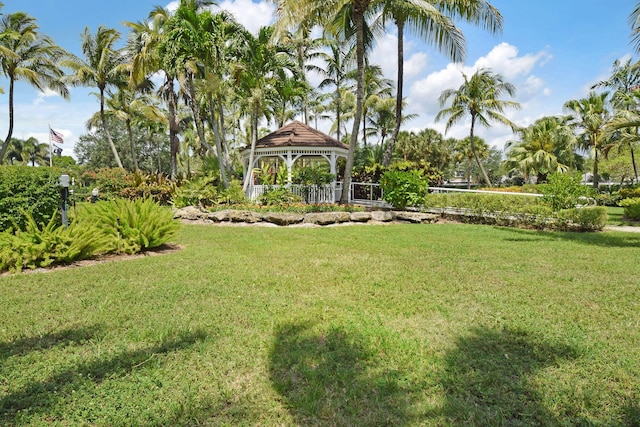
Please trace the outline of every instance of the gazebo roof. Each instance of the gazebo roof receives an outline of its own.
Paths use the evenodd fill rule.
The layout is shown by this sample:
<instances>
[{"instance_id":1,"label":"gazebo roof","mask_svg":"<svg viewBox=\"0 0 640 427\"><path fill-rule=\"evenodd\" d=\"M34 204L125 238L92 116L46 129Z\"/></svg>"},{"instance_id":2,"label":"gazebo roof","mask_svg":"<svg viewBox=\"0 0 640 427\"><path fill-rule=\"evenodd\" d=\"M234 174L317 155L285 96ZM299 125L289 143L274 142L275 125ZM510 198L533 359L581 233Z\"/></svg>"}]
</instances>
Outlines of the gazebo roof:
<instances>
[{"instance_id":1,"label":"gazebo roof","mask_svg":"<svg viewBox=\"0 0 640 427\"><path fill-rule=\"evenodd\" d=\"M256 143L256 148L296 147L318 147L348 149L347 145L330 136L307 125L298 121L294 121L260 139Z\"/></svg>"}]
</instances>

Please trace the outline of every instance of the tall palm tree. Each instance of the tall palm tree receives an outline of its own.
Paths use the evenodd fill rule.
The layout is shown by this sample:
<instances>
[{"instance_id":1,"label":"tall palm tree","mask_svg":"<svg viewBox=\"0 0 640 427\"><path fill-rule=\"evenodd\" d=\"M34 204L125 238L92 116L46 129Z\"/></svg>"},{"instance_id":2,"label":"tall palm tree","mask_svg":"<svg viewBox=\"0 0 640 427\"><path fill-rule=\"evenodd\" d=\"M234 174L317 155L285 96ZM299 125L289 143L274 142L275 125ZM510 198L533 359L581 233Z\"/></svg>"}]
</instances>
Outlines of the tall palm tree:
<instances>
[{"instance_id":1,"label":"tall palm tree","mask_svg":"<svg viewBox=\"0 0 640 427\"><path fill-rule=\"evenodd\" d=\"M159 46L167 37L167 27L172 14L166 9L157 5L149 14L149 21L135 22L124 22L132 29L131 37L133 41L128 45L130 58L129 79L131 85L136 86L150 75L160 72L164 75L164 81L158 90L159 94L166 104L169 128L170 166L169 174L172 180L178 177L178 163L177 158L180 145L179 135L180 125L178 114L178 97L176 91L176 76L164 64L159 53Z\"/></svg>"},{"instance_id":2,"label":"tall palm tree","mask_svg":"<svg viewBox=\"0 0 640 427\"><path fill-rule=\"evenodd\" d=\"M541 118L528 127L520 130L520 141L509 141L505 147L508 151L505 165L522 171L526 181L529 174L533 173L537 174L537 183L545 182L548 174L554 172L565 172L575 165L575 155L574 151L576 140L573 128L568 124L570 117L551 116Z\"/></svg>"},{"instance_id":3,"label":"tall palm tree","mask_svg":"<svg viewBox=\"0 0 640 427\"><path fill-rule=\"evenodd\" d=\"M383 164L388 166L402 121L402 108L404 77L404 34L406 29L433 45L438 50L445 53L450 60L457 61L461 60L465 54L464 47L464 38L459 29L455 27L452 18L460 18L468 22L479 25L493 33L500 31L502 26L502 17L497 9L485 0L453 0L437 1L429 0L417 1L395 0L384 0L384 9L381 16L385 20L392 19L397 28L397 83L396 106L396 125L385 155Z\"/></svg>"},{"instance_id":4,"label":"tall palm tree","mask_svg":"<svg viewBox=\"0 0 640 427\"><path fill-rule=\"evenodd\" d=\"M632 64L629 58L625 63L621 63L620 60L615 60L613 64L611 76L606 80L604 80L592 86L592 89L599 88L604 88L612 90L610 100L612 105L616 111L616 116L621 118L617 123L626 119L631 111L638 111L640 108L640 63L638 62ZM611 149L628 147L630 151L632 164L636 181L638 181L638 169L636 164L634 148L637 138L633 138L633 133L638 134L638 127L632 128L628 127L623 133L617 137L612 139L611 143L603 148L603 153L606 157Z\"/></svg>"},{"instance_id":5,"label":"tall palm tree","mask_svg":"<svg viewBox=\"0 0 640 427\"><path fill-rule=\"evenodd\" d=\"M60 66L59 59L67 55L66 51L55 44L50 38L39 33L35 19L22 12L2 15L0 22L0 72L9 80L9 118L8 133L0 148L0 164L2 163L13 134L14 122L14 94L16 81L25 80L33 86L42 91L47 88L54 90L65 99L69 99L69 92L67 87L61 79L64 74Z\"/></svg>"},{"instance_id":6,"label":"tall palm tree","mask_svg":"<svg viewBox=\"0 0 640 427\"><path fill-rule=\"evenodd\" d=\"M355 38L356 62L358 73L356 92L356 106L345 168L343 187L340 203L347 204L349 200L351 177L354 164L358 135L361 123L364 100L364 80L366 37L366 16L382 11L382 3L372 0L277 0L277 11L280 21L286 25L295 24L310 28L314 25L324 25L333 33ZM332 28L329 24L334 24ZM349 25L340 25L346 23Z\"/></svg>"},{"instance_id":7,"label":"tall palm tree","mask_svg":"<svg viewBox=\"0 0 640 427\"><path fill-rule=\"evenodd\" d=\"M329 87L334 87L333 104L335 107L335 114L336 120L335 124L336 134L336 139L341 140L342 104L342 99L341 94L347 80L348 68L351 62L351 52L347 47L346 42L334 38L330 39L325 39L324 42L328 48L328 51L319 51L318 58L324 62L324 67L313 64L309 64L309 70L318 74L323 78L319 85L320 90Z\"/></svg>"},{"instance_id":8,"label":"tall palm tree","mask_svg":"<svg viewBox=\"0 0 640 427\"><path fill-rule=\"evenodd\" d=\"M100 113L103 130L116 163L119 168L123 168L121 160L106 123L105 114L105 93L107 88L121 86L125 84L124 66L126 57L116 46L121 36L117 30L103 26L99 26L95 34L92 34L90 28L86 27L82 37L82 52L86 59L72 58L61 62L64 66L72 70L72 74L66 76L66 80L75 86L90 86L97 87L99 91Z\"/></svg>"},{"instance_id":9,"label":"tall palm tree","mask_svg":"<svg viewBox=\"0 0 640 427\"><path fill-rule=\"evenodd\" d=\"M268 119L270 115L269 103L276 91L275 86L277 80L282 77L282 71L286 70L291 73L295 73L297 67L296 63L284 48L274 43L273 38L274 28L267 26L260 29L256 37L245 31L240 41L238 60L232 66L232 78L235 85L237 94L250 124L251 144L249 156L249 168L244 178L243 189L247 190L252 178L252 170L255 153L255 146L258 139L258 126L260 119L265 115Z\"/></svg>"},{"instance_id":10,"label":"tall palm tree","mask_svg":"<svg viewBox=\"0 0 640 427\"><path fill-rule=\"evenodd\" d=\"M589 149L593 156L593 187L597 190L599 186L598 168L599 154L606 142L607 138L605 131L606 126L611 117L607 105L608 92L604 92L599 94L595 92L590 92L588 97L576 100L572 100L568 101L564 104L564 108L572 113L575 125L583 130L580 136L580 142L583 148Z\"/></svg>"},{"instance_id":11,"label":"tall palm tree","mask_svg":"<svg viewBox=\"0 0 640 427\"><path fill-rule=\"evenodd\" d=\"M499 99L504 93L512 97L515 93L515 87L510 83L503 80L502 76L485 69L479 69L470 78L463 73L464 83L457 89L448 89L443 91L439 99L443 107L451 98L451 105L438 113L435 118L436 122L447 117L445 132L449 130L452 126L470 116L471 120L469 140L469 144L478 166L487 185L492 186L489 178L479 158L474 139L475 127L477 123L489 127L489 121L495 121L507 125L515 132L519 127L502 114L506 108L519 108L518 102Z\"/></svg>"},{"instance_id":12,"label":"tall palm tree","mask_svg":"<svg viewBox=\"0 0 640 427\"><path fill-rule=\"evenodd\" d=\"M632 43L634 44L636 52L640 52L640 2L636 2L636 5L629 17L629 22L631 26L632 34L631 33Z\"/></svg>"}]
</instances>

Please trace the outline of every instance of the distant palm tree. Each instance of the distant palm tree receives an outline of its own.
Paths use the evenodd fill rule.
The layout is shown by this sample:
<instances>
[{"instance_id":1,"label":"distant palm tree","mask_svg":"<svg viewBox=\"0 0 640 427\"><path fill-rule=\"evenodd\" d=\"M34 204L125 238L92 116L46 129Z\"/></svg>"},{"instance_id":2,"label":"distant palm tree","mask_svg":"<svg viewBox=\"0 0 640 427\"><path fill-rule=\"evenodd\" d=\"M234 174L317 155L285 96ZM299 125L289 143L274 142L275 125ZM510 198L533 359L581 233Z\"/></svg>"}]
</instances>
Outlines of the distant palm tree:
<instances>
[{"instance_id":1,"label":"distant palm tree","mask_svg":"<svg viewBox=\"0 0 640 427\"><path fill-rule=\"evenodd\" d=\"M125 85L125 66L126 56L116 47L121 35L117 30L100 26L94 36L87 26L82 36L82 49L85 59L73 58L61 62L64 66L72 70L72 74L65 77L67 81L76 86L90 86L97 87L99 91L100 114L103 130L116 163L119 168L123 168L121 160L106 123L105 114L105 93L107 88Z\"/></svg>"},{"instance_id":2,"label":"distant palm tree","mask_svg":"<svg viewBox=\"0 0 640 427\"><path fill-rule=\"evenodd\" d=\"M462 59L465 53L464 46L464 38L459 29L455 27L452 18L460 18L468 22L477 24L493 33L501 30L502 24L502 17L497 9L485 0L453 0L439 1L429 0L417 1L395 0L383 0L384 7L381 18L393 20L398 30L397 53L396 125L385 155L383 164L388 166L403 118L404 50L404 34L407 29L430 43L437 49L444 52L448 58L454 61L458 61Z\"/></svg>"},{"instance_id":3,"label":"distant palm tree","mask_svg":"<svg viewBox=\"0 0 640 427\"><path fill-rule=\"evenodd\" d=\"M446 133L452 126L470 116L471 122L469 140L470 148L481 171L483 178L488 186L493 186L479 158L474 138L475 127L477 123L488 127L490 121L495 121L509 126L514 132L518 129L517 125L502 114L506 108L519 108L518 102L499 99L504 94L513 96L516 88L510 83L504 81L502 76L485 69L480 69L469 78L463 72L464 82L458 89L448 89L442 92L439 103L444 106L451 98L451 105L438 113L435 118L436 122L448 116L445 129Z\"/></svg>"},{"instance_id":4,"label":"distant palm tree","mask_svg":"<svg viewBox=\"0 0 640 427\"><path fill-rule=\"evenodd\" d=\"M67 87L62 81L63 72L58 61L67 54L65 50L54 44L52 40L38 32L38 27L34 18L22 12L3 15L0 20L0 72L9 80L9 123L7 136L0 147L0 164L2 163L13 135L14 121L14 90L15 82L19 80L25 80L38 89L42 91L48 88L54 90L65 99L69 99L69 92Z\"/></svg>"},{"instance_id":5,"label":"distant palm tree","mask_svg":"<svg viewBox=\"0 0 640 427\"><path fill-rule=\"evenodd\" d=\"M569 124L570 117L549 116L541 118L528 127L520 130L521 139L517 141L511 141L506 144L507 158L505 165L522 171L525 181L530 173L537 173L537 183L545 182L548 174L554 172L566 172L575 162L574 150L576 142L576 138L572 128Z\"/></svg>"},{"instance_id":6,"label":"distant palm tree","mask_svg":"<svg viewBox=\"0 0 640 427\"><path fill-rule=\"evenodd\" d=\"M573 119L577 127L581 128L583 132L581 136L580 142L583 147L590 150L593 156L593 185L596 190L599 185L598 166L600 153L607 140L607 135L605 132L606 125L610 119L610 113L607 107L607 101L608 94L605 92L599 94L591 91L588 97L577 100L572 100L568 101L564 104L564 108L573 113Z\"/></svg>"}]
</instances>

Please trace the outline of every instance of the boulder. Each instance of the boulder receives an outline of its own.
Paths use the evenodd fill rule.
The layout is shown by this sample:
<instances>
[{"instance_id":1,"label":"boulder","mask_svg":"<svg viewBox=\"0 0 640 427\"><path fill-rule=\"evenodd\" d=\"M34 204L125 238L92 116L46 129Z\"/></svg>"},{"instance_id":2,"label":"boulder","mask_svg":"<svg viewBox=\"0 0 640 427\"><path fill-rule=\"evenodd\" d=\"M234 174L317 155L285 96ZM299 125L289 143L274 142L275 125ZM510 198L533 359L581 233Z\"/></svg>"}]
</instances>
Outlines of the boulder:
<instances>
[{"instance_id":1,"label":"boulder","mask_svg":"<svg viewBox=\"0 0 640 427\"><path fill-rule=\"evenodd\" d=\"M199 208L194 206L188 206L177 210L174 214L174 218L194 221L202 219L203 214Z\"/></svg>"},{"instance_id":2,"label":"boulder","mask_svg":"<svg viewBox=\"0 0 640 427\"><path fill-rule=\"evenodd\" d=\"M230 214L231 210L222 210L224 211L209 212L206 214L206 218L211 221L215 222L219 222L230 221Z\"/></svg>"},{"instance_id":3,"label":"boulder","mask_svg":"<svg viewBox=\"0 0 640 427\"><path fill-rule=\"evenodd\" d=\"M394 213L390 211L372 211L371 214L371 218L373 221L384 222L389 222L394 220Z\"/></svg>"},{"instance_id":4,"label":"boulder","mask_svg":"<svg viewBox=\"0 0 640 427\"><path fill-rule=\"evenodd\" d=\"M399 221L404 221L412 223L433 223L437 221L438 215L428 213L416 212L401 211L395 213L395 219Z\"/></svg>"},{"instance_id":5,"label":"boulder","mask_svg":"<svg viewBox=\"0 0 640 427\"><path fill-rule=\"evenodd\" d=\"M306 223L321 225L328 225L337 223L350 222L350 214L347 212L323 212L321 213L312 213L306 214L303 222Z\"/></svg>"},{"instance_id":6,"label":"boulder","mask_svg":"<svg viewBox=\"0 0 640 427\"><path fill-rule=\"evenodd\" d=\"M351 212L350 215L350 221L355 222L367 222L372 219L372 214L369 212Z\"/></svg>"},{"instance_id":7,"label":"boulder","mask_svg":"<svg viewBox=\"0 0 640 427\"><path fill-rule=\"evenodd\" d=\"M296 224L303 222L305 215L296 213L282 213L274 212L272 213L267 213L263 214L263 220L280 226L286 226Z\"/></svg>"},{"instance_id":8,"label":"boulder","mask_svg":"<svg viewBox=\"0 0 640 427\"><path fill-rule=\"evenodd\" d=\"M241 210L230 210L229 213L229 220L232 222L254 223L261 222L263 219L262 214L257 212Z\"/></svg>"}]
</instances>

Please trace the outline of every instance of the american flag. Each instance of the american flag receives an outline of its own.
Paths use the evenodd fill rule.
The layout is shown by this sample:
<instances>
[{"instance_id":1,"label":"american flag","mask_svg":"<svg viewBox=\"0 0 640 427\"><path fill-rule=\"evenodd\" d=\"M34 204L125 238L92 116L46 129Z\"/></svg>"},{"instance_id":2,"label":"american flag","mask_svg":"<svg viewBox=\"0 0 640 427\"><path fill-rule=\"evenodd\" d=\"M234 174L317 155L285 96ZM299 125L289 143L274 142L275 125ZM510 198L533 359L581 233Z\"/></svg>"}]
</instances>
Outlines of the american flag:
<instances>
[{"instance_id":1,"label":"american flag","mask_svg":"<svg viewBox=\"0 0 640 427\"><path fill-rule=\"evenodd\" d=\"M50 128L50 137L53 142L56 142L62 144L64 141L62 135Z\"/></svg>"}]
</instances>

